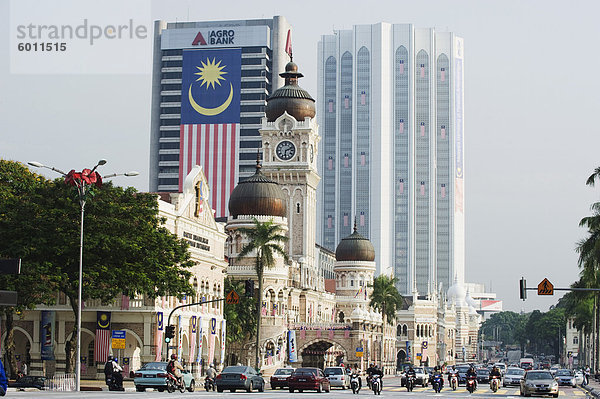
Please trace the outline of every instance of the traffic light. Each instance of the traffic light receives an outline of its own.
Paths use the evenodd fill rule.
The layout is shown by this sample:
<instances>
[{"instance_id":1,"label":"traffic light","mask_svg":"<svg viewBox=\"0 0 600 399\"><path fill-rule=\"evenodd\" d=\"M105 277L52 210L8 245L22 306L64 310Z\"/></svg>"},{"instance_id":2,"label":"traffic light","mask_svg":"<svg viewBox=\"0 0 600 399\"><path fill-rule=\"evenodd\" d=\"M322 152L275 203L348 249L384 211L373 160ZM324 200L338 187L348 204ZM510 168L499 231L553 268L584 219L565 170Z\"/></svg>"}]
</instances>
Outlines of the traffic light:
<instances>
[{"instance_id":1,"label":"traffic light","mask_svg":"<svg viewBox=\"0 0 600 399\"><path fill-rule=\"evenodd\" d=\"M527 299L526 285L526 281L523 277L520 281L520 299L525 300Z\"/></svg>"},{"instance_id":2,"label":"traffic light","mask_svg":"<svg viewBox=\"0 0 600 399\"><path fill-rule=\"evenodd\" d=\"M245 282L245 296L248 298L252 298L254 294L254 281L250 279L247 279Z\"/></svg>"},{"instance_id":3,"label":"traffic light","mask_svg":"<svg viewBox=\"0 0 600 399\"><path fill-rule=\"evenodd\" d=\"M165 342L168 343L174 338L175 334L175 326L173 325L168 325L167 327L166 325L165 338Z\"/></svg>"}]
</instances>

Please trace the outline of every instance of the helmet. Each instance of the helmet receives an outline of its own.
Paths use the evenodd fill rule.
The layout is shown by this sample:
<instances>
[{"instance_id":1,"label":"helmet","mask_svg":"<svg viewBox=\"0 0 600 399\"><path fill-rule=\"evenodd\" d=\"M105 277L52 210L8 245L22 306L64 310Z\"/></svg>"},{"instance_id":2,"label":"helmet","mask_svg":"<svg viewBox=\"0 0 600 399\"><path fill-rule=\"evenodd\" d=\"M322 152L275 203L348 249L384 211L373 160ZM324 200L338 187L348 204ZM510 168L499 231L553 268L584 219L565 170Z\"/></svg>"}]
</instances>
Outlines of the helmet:
<instances>
[{"instance_id":1,"label":"helmet","mask_svg":"<svg viewBox=\"0 0 600 399\"><path fill-rule=\"evenodd\" d=\"M211 363L209 366L209 367L214 368L214 363Z\"/></svg>"},{"instance_id":2,"label":"helmet","mask_svg":"<svg viewBox=\"0 0 600 399\"><path fill-rule=\"evenodd\" d=\"M112 361L113 360L112 356L109 355L107 358L107 361Z\"/></svg>"},{"instance_id":3,"label":"helmet","mask_svg":"<svg viewBox=\"0 0 600 399\"><path fill-rule=\"evenodd\" d=\"M177 356L178 358L177 353L176 355L175 353L171 355L171 359L173 360L177 360Z\"/></svg>"},{"instance_id":4,"label":"helmet","mask_svg":"<svg viewBox=\"0 0 600 399\"><path fill-rule=\"evenodd\" d=\"M115 357L113 359L114 362L118 363L118 359L119 358Z\"/></svg>"}]
</instances>

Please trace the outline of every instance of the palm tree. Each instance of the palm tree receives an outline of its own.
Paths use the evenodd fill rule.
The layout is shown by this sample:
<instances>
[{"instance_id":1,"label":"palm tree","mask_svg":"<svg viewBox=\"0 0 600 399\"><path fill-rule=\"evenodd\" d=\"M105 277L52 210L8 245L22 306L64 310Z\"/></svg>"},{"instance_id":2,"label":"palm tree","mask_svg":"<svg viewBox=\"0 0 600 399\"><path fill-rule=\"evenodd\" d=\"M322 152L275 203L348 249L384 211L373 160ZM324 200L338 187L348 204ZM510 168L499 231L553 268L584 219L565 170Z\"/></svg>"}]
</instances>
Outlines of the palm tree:
<instances>
[{"instance_id":1,"label":"palm tree","mask_svg":"<svg viewBox=\"0 0 600 399\"><path fill-rule=\"evenodd\" d=\"M254 225L252 228L240 228L238 231L248 237L249 241L242 249L238 255L238 259L246 256L253 252L256 252L255 266L258 282L257 314L256 341L256 369L259 370L259 343L261 319L261 313L264 269L275 266L274 254L280 254L286 263L289 261L287 254L280 244L287 242L288 237L283 234L284 230L281 226L274 224L272 220L262 223L253 217Z\"/></svg>"},{"instance_id":2,"label":"palm tree","mask_svg":"<svg viewBox=\"0 0 600 399\"><path fill-rule=\"evenodd\" d=\"M403 298L399 293L395 285L396 281L396 278L385 275L380 275L373 280L373 291L371 295L371 299L369 305L374 308L381 311L384 320L391 324L396 317L396 312L403 304Z\"/></svg>"}]
</instances>

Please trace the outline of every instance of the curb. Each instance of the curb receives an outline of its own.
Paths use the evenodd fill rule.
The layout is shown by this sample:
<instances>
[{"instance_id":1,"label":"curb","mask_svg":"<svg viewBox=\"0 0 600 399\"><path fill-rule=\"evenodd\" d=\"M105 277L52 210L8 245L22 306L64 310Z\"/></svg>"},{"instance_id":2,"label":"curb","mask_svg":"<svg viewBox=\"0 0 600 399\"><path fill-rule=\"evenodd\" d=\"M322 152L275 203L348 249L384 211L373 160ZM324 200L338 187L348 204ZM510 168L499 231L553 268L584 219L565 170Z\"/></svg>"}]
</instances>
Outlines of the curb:
<instances>
[{"instance_id":1,"label":"curb","mask_svg":"<svg viewBox=\"0 0 600 399\"><path fill-rule=\"evenodd\" d=\"M583 386L582 384L581 388L583 389L592 396L596 398L600 398L600 390L588 387L590 386L588 385Z\"/></svg>"}]
</instances>

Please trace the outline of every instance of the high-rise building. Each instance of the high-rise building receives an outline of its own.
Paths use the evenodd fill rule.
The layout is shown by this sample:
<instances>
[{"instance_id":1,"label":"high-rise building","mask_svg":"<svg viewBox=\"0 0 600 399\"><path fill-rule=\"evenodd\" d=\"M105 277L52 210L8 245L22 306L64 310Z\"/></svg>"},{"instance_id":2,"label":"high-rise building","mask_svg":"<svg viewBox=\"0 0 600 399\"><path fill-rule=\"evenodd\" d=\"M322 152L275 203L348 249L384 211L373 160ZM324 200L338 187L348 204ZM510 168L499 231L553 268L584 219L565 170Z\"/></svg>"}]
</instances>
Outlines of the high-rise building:
<instances>
[{"instance_id":1,"label":"high-rise building","mask_svg":"<svg viewBox=\"0 0 600 399\"><path fill-rule=\"evenodd\" d=\"M261 147L260 128L267 98L273 89L283 85L283 79L278 76L288 61L291 50L291 27L283 16L276 16L270 19L167 23L163 21L155 21L153 68L149 191L180 191L185 177L196 163L203 167L211 191L209 202L217 217L226 216L229 196L238 181L253 174L257 153Z\"/></svg>"},{"instance_id":2,"label":"high-rise building","mask_svg":"<svg viewBox=\"0 0 600 399\"><path fill-rule=\"evenodd\" d=\"M409 24L378 23L373 25L357 25L351 30L342 30L322 37L318 46L318 121L322 138L318 169L323 181L319 189L318 225L320 244L332 250L340 240L350 234L355 218L360 233L369 238L375 247L378 273L393 274L398 280L397 287L402 294L418 293L424 295L440 288L447 289L456 278L464 282L463 132L464 128L463 97L463 40L452 33L416 28Z\"/></svg>"}]
</instances>

